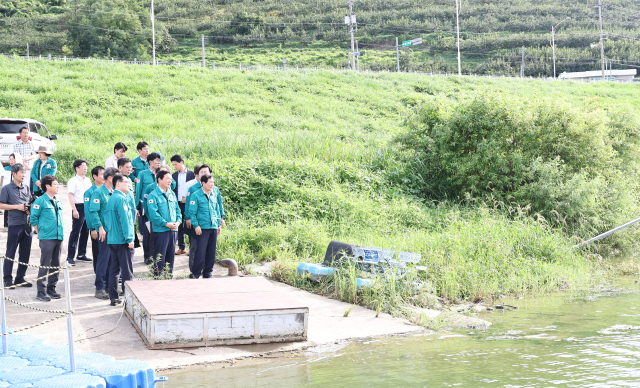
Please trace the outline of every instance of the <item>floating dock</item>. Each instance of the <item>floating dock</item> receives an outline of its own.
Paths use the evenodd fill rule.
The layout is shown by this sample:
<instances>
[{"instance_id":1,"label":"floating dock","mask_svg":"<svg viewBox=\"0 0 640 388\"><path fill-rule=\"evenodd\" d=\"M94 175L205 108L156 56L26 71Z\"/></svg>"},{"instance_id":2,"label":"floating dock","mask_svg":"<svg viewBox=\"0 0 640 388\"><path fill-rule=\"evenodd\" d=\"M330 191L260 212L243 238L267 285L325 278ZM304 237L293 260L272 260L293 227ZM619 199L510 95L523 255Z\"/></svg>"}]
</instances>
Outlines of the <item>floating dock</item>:
<instances>
[{"instance_id":1,"label":"floating dock","mask_svg":"<svg viewBox=\"0 0 640 388\"><path fill-rule=\"evenodd\" d=\"M265 343L301 341L306 341L308 324L309 308L294 298L281 291L267 280L261 277L220 277L205 279L159 280L153 281L130 281L125 283L126 314L149 349L156 349Z\"/></svg>"}]
</instances>

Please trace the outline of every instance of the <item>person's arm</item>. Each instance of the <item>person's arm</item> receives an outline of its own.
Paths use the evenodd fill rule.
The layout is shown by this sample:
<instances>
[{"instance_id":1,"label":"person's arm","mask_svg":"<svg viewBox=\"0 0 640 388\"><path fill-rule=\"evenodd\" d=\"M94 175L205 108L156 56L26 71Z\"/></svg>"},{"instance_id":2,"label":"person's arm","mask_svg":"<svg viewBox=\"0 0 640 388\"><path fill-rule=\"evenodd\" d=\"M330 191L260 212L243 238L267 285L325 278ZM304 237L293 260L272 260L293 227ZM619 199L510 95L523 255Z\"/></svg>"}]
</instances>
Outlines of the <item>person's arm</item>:
<instances>
[{"instance_id":1,"label":"person's arm","mask_svg":"<svg viewBox=\"0 0 640 388\"><path fill-rule=\"evenodd\" d=\"M190 219L191 222L191 226L195 228L199 226L197 215L198 202L196 194L192 194L188 197L188 201L187 205L189 209L189 213L194 215L195 216Z\"/></svg>"},{"instance_id":2,"label":"person's arm","mask_svg":"<svg viewBox=\"0 0 640 388\"><path fill-rule=\"evenodd\" d=\"M129 221L129 216L125 213L119 214L124 211L123 206L116 206L116 217L118 218L121 225L121 229L126 243L131 244L133 243L134 239L133 225Z\"/></svg>"},{"instance_id":3,"label":"person's arm","mask_svg":"<svg viewBox=\"0 0 640 388\"><path fill-rule=\"evenodd\" d=\"M176 217L176 222L179 226L180 223L182 223L182 216L178 201L176 201L175 204L175 208L177 219Z\"/></svg>"},{"instance_id":4,"label":"person's arm","mask_svg":"<svg viewBox=\"0 0 640 388\"><path fill-rule=\"evenodd\" d=\"M23 211L27 210L25 204L11 205L6 203L10 200L9 199L7 188L9 186L4 186L0 192L0 209L3 210L18 210Z\"/></svg>"},{"instance_id":5,"label":"person's arm","mask_svg":"<svg viewBox=\"0 0 640 388\"><path fill-rule=\"evenodd\" d=\"M79 214L76 207L74 197L74 193L76 189L76 185L75 180L74 181L73 179L68 182L67 186L68 192L68 197L71 209L72 209L72 214L73 218L79 219Z\"/></svg>"},{"instance_id":6,"label":"person's arm","mask_svg":"<svg viewBox=\"0 0 640 388\"><path fill-rule=\"evenodd\" d=\"M50 171L50 175L55 176L56 176L57 172L57 163L55 160L51 159L50 166L51 164Z\"/></svg>"},{"instance_id":7,"label":"person's arm","mask_svg":"<svg viewBox=\"0 0 640 388\"><path fill-rule=\"evenodd\" d=\"M101 207L101 201L100 196L98 190L95 190L92 194L90 198L89 205L89 210L88 217L90 218L90 222L94 229L98 230L99 229L104 227L101 220L99 214Z\"/></svg>"},{"instance_id":8,"label":"person's arm","mask_svg":"<svg viewBox=\"0 0 640 388\"><path fill-rule=\"evenodd\" d=\"M162 225L168 228L171 228L168 226L169 222L163 218L160 212L158 207L157 198L153 195L149 195L146 200L147 204L147 212L148 210L147 216L152 225Z\"/></svg>"},{"instance_id":9,"label":"person's arm","mask_svg":"<svg viewBox=\"0 0 640 388\"><path fill-rule=\"evenodd\" d=\"M142 191L142 186L143 186L142 182L138 182L135 186L135 200L136 206L137 208L140 203L140 200L143 194L144 194Z\"/></svg>"},{"instance_id":10,"label":"person's arm","mask_svg":"<svg viewBox=\"0 0 640 388\"><path fill-rule=\"evenodd\" d=\"M36 200L32 206L31 209L30 223L36 228L36 232L39 222L39 217L41 213L41 208L40 201Z\"/></svg>"},{"instance_id":11,"label":"person's arm","mask_svg":"<svg viewBox=\"0 0 640 388\"><path fill-rule=\"evenodd\" d=\"M31 180L34 184L35 185L39 181L37 177L37 173L39 169L40 168L36 168L37 160L34 164L34 165L31 170Z\"/></svg>"}]
</instances>

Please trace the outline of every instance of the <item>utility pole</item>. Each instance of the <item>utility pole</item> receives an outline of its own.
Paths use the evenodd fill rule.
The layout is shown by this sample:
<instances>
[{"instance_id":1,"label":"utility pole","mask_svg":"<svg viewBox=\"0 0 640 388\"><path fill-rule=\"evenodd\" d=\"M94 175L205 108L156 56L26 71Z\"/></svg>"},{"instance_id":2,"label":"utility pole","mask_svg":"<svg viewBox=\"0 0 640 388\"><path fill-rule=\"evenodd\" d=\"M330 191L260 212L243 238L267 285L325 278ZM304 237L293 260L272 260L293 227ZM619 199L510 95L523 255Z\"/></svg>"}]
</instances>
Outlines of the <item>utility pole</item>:
<instances>
[{"instance_id":1,"label":"utility pole","mask_svg":"<svg viewBox=\"0 0 640 388\"><path fill-rule=\"evenodd\" d=\"M353 12L353 5L355 0L349 0L348 4L349 6L349 14L345 18L345 24L348 24L351 37L351 46L350 65L353 70L357 69L356 68L355 59L355 54L354 56L355 51L354 32L354 26L356 26L356 18Z\"/></svg>"},{"instance_id":2,"label":"utility pole","mask_svg":"<svg viewBox=\"0 0 640 388\"><path fill-rule=\"evenodd\" d=\"M26 46L26 54L28 60L29 58L29 43L27 43Z\"/></svg>"},{"instance_id":3,"label":"utility pole","mask_svg":"<svg viewBox=\"0 0 640 388\"><path fill-rule=\"evenodd\" d=\"M204 40L204 36L202 33L201 37L202 51L202 67L204 70L205 66L205 49Z\"/></svg>"},{"instance_id":4,"label":"utility pole","mask_svg":"<svg viewBox=\"0 0 640 388\"><path fill-rule=\"evenodd\" d=\"M358 42L356 39L355 43L356 47L356 54L357 52L356 59L356 70L358 71L360 70L359 65L359 53Z\"/></svg>"},{"instance_id":5,"label":"utility pole","mask_svg":"<svg viewBox=\"0 0 640 388\"><path fill-rule=\"evenodd\" d=\"M460 44L459 23L459 11L461 7L461 3L459 6L459 0L455 0L456 4L456 23L457 35L457 39L458 69L458 75L460 76L462 75L461 70L461 63L460 48Z\"/></svg>"},{"instance_id":6,"label":"utility pole","mask_svg":"<svg viewBox=\"0 0 640 388\"><path fill-rule=\"evenodd\" d=\"M555 28L556 28L562 23L570 19L570 17L568 17L563 20L554 26L552 26L552 41L553 61L553 79L556 79L556 67L555 46Z\"/></svg>"},{"instance_id":7,"label":"utility pole","mask_svg":"<svg viewBox=\"0 0 640 388\"><path fill-rule=\"evenodd\" d=\"M520 73L521 78L524 78L524 72L525 62L524 64L525 58L525 49L523 45L522 48L522 53L521 70L521 75Z\"/></svg>"},{"instance_id":8,"label":"utility pole","mask_svg":"<svg viewBox=\"0 0 640 388\"><path fill-rule=\"evenodd\" d=\"M155 67L156 63L156 53L155 32L155 26L154 5L154 0L151 0L151 4L150 13L152 29L152 41L153 49L152 47L153 53L153 64Z\"/></svg>"},{"instance_id":9,"label":"utility pole","mask_svg":"<svg viewBox=\"0 0 640 388\"><path fill-rule=\"evenodd\" d=\"M600 33L600 37L601 59L602 79L604 82L605 78L605 65L603 39L603 33L602 12L602 5L601 0L598 0L599 21Z\"/></svg>"},{"instance_id":10,"label":"utility pole","mask_svg":"<svg viewBox=\"0 0 640 388\"><path fill-rule=\"evenodd\" d=\"M400 72L399 61L399 46L398 37L396 37L396 43L397 59L397 70L398 74Z\"/></svg>"}]
</instances>

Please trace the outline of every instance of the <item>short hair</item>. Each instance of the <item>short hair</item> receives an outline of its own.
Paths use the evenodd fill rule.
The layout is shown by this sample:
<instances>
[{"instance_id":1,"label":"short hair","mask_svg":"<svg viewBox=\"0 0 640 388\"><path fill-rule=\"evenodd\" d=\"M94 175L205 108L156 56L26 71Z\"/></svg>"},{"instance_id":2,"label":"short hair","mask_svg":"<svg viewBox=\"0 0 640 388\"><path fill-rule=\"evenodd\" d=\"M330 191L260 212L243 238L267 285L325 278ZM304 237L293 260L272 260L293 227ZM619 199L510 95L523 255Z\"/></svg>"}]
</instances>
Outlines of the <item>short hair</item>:
<instances>
[{"instance_id":1,"label":"short hair","mask_svg":"<svg viewBox=\"0 0 640 388\"><path fill-rule=\"evenodd\" d=\"M125 143L121 142L119 142L115 144L114 149L114 154L117 150L124 149L125 153L128 149L128 148Z\"/></svg>"},{"instance_id":2,"label":"short hair","mask_svg":"<svg viewBox=\"0 0 640 388\"><path fill-rule=\"evenodd\" d=\"M197 175L199 174L199 171L202 165L200 164L198 164L194 166L194 174Z\"/></svg>"},{"instance_id":3,"label":"short hair","mask_svg":"<svg viewBox=\"0 0 640 388\"><path fill-rule=\"evenodd\" d=\"M56 177L51 175L45 175L41 180L41 185L44 191L46 191L46 186L52 186L54 181L56 182L58 181Z\"/></svg>"},{"instance_id":4,"label":"short hair","mask_svg":"<svg viewBox=\"0 0 640 388\"><path fill-rule=\"evenodd\" d=\"M199 171L198 169L198 174L203 168L207 168L209 170L209 174L213 173L212 172L212 168L208 165L206 164L202 164L204 165L201 165Z\"/></svg>"},{"instance_id":5,"label":"short hair","mask_svg":"<svg viewBox=\"0 0 640 388\"><path fill-rule=\"evenodd\" d=\"M105 180L105 181L110 177L112 177L119 173L119 172L116 168L110 167L108 168L106 168L103 173L103 177Z\"/></svg>"},{"instance_id":6,"label":"short hair","mask_svg":"<svg viewBox=\"0 0 640 388\"><path fill-rule=\"evenodd\" d=\"M147 156L147 161L150 162L156 159L160 159L161 158L159 154L155 152L151 153Z\"/></svg>"},{"instance_id":7,"label":"short hair","mask_svg":"<svg viewBox=\"0 0 640 388\"><path fill-rule=\"evenodd\" d=\"M170 174L170 172L166 170L160 170L156 175L157 180L162 180L165 176Z\"/></svg>"},{"instance_id":8,"label":"short hair","mask_svg":"<svg viewBox=\"0 0 640 388\"><path fill-rule=\"evenodd\" d=\"M24 165L20 163L15 163L11 168L11 170L12 176L16 174L21 170L26 171L26 169Z\"/></svg>"},{"instance_id":9,"label":"short hair","mask_svg":"<svg viewBox=\"0 0 640 388\"><path fill-rule=\"evenodd\" d=\"M92 177L99 176L101 171L105 170L103 166L95 166L91 171ZM95 178L94 179L95 181Z\"/></svg>"},{"instance_id":10,"label":"short hair","mask_svg":"<svg viewBox=\"0 0 640 388\"><path fill-rule=\"evenodd\" d=\"M137 144L137 150L140 150L145 147L149 145L147 142L143 141L142 141Z\"/></svg>"},{"instance_id":11,"label":"short hair","mask_svg":"<svg viewBox=\"0 0 640 388\"><path fill-rule=\"evenodd\" d=\"M21 133L24 129L28 129L26 130L29 131L28 127L25 126L19 129L21 130L19 132Z\"/></svg>"},{"instance_id":12,"label":"short hair","mask_svg":"<svg viewBox=\"0 0 640 388\"><path fill-rule=\"evenodd\" d=\"M124 157L119 159L118 158L117 165L118 168L123 166L132 161L128 158Z\"/></svg>"},{"instance_id":13,"label":"short hair","mask_svg":"<svg viewBox=\"0 0 640 388\"><path fill-rule=\"evenodd\" d=\"M160 166L156 168L155 173L156 174L164 169L164 170L169 171L170 171L168 166Z\"/></svg>"},{"instance_id":14,"label":"short hair","mask_svg":"<svg viewBox=\"0 0 640 388\"><path fill-rule=\"evenodd\" d=\"M202 176L200 180L202 184L206 183L210 180L213 180L213 178L211 174L206 174Z\"/></svg>"},{"instance_id":15,"label":"short hair","mask_svg":"<svg viewBox=\"0 0 640 388\"><path fill-rule=\"evenodd\" d=\"M73 168L75 169L81 166L83 163L88 165L88 162L84 159L76 159L73 164Z\"/></svg>"},{"instance_id":16,"label":"short hair","mask_svg":"<svg viewBox=\"0 0 640 388\"><path fill-rule=\"evenodd\" d=\"M13 153L9 155L9 158L13 157L15 161L15 153Z\"/></svg>"},{"instance_id":17,"label":"short hair","mask_svg":"<svg viewBox=\"0 0 640 388\"><path fill-rule=\"evenodd\" d=\"M177 154L175 155L173 155L170 160L172 162L180 163L184 162L184 160L182 156Z\"/></svg>"},{"instance_id":18,"label":"short hair","mask_svg":"<svg viewBox=\"0 0 640 388\"><path fill-rule=\"evenodd\" d=\"M112 184L114 188L117 186L117 183L122 181L122 182L126 181L124 179L124 175L119 173L114 175L112 180Z\"/></svg>"}]
</instances>

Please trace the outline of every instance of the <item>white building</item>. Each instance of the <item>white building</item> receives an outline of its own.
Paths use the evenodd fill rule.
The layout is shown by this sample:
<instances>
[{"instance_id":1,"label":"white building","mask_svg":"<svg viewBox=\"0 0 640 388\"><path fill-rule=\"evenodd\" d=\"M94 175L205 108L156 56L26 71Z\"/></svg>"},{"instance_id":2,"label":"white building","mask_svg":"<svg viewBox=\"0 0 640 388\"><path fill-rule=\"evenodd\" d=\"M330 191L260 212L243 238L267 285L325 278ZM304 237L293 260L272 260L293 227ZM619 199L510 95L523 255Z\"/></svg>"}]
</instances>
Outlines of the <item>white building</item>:
<instances>
[{"instance_id":1,"label":"white building","mask_svg":"<svg viewBox=\"0 0 640 388\"><path fill-rule=\"evenodd\" d=\"M602 80L602 70L596 71L577 72L569 73L562 72L558 77L558 79L584 81L598 81ZM605 70L605 78L607 81L628 82L634 82L637 71L636 69L627 69L623 70Z\"/></svg>"}]
</instances>

